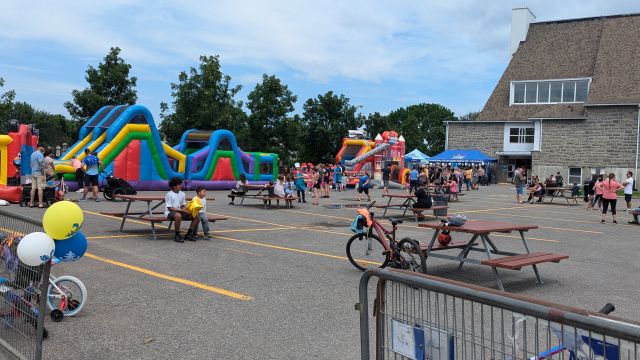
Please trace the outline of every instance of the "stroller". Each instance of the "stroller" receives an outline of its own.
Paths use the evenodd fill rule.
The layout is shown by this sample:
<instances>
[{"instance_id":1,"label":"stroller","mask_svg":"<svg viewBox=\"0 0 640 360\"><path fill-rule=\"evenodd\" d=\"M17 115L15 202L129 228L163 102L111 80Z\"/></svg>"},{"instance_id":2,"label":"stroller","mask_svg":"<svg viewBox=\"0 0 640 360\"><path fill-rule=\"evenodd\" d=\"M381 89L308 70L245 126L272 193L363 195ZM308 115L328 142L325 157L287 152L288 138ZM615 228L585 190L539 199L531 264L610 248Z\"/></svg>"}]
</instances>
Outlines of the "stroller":
<instances>
[{"instance_id":1,"label":"stroller","mask_svg":"<svg viewBox=\"0 0 640 360\"><path fill-rule=\"evenodd\" d=\"M117 177L113 177L111 173L105 173L106 184L102 186L103 195L106 200L113 201L115 200L115 196L120 195L136 195L137 191L125 180L121 178Z\"/></svg>"},{"instance_id":2,"label":"stroller","mask_svg":"<svg viewBox=\"0 0 640 360\"><path fill-rule=\"evenodd\" d=\"M43 192L43 205L48 207L57 201L64 200L64 195L67 191L66 190L66 186L63 179L56 182L49 180ZM27 206L30 202L32 183L22 185L22 195L19 204L22 207ZM37 193L35 194L34 205L37 201Z\"/></svg>"}]
</instances>

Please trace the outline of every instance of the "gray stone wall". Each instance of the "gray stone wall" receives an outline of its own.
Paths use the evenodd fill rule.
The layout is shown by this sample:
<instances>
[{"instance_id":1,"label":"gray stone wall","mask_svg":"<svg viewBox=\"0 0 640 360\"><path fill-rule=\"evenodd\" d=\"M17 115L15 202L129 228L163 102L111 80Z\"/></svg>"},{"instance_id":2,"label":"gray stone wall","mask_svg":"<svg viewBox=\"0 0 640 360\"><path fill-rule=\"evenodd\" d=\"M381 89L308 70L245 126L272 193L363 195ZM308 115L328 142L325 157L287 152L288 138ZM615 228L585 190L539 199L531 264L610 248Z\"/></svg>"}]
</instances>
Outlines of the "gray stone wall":
<instances>
[{"instance_id":1,"label":"gray stone wall","mask_svg":"<svg viewBox=\"0 0 640 360\"><path fill-rule=\"evenodd\" d=\"M618 178L622 177L627 170L634 170L635 164L638 108L633 106L621 107L607 107L587 108L587 120L544 120L542 124L542 136L541 151L533 153L532 159L533 171L542 177L548 176L551 172L560 171L564 175L570 166L583 168L583 178L590 176L591 168L601 168L608 172L614 172Z\"/></svg>"},{"instance_id":2,"label":"gray stone wall","mask_svg":"<svg viewBox=\"0 0 640 360\"><path fill-rule=\"evenodd\" d=\"M481 151L487 155L493 157L497 157L496 152L503 150L504 123L462 123L450 122L448 136L448 149L473 149Z\"/></svg>"}]
</instances>

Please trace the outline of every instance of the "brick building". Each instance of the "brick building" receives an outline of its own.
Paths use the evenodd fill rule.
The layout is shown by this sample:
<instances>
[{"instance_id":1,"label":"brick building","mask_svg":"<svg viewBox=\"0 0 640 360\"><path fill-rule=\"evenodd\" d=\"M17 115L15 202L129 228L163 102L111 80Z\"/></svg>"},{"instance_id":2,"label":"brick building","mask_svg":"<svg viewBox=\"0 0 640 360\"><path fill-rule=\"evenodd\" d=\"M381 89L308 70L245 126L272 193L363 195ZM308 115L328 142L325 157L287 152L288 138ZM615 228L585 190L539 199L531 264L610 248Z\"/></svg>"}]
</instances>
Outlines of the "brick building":
<instances>
[{"instance_id":1,"label":"brick building","mask_svg":"<svg viewBox=\"0 0 640 360\"><path fill-rule=\"evenodd\" d=\"M635 14L543 22L532 22L535 18L528 8L513 9L512 19L511 60L476 121L459 121L447 123L446 149L477 149L499 159L496 171L498 181L509 181L516 166L524 165L530 169L529 173L543 178L560 171L569 182L578 182L597 174L612 172L620 179L628 169L637 173L640 118L640 14Z\"/></svg>"}]
</instances>

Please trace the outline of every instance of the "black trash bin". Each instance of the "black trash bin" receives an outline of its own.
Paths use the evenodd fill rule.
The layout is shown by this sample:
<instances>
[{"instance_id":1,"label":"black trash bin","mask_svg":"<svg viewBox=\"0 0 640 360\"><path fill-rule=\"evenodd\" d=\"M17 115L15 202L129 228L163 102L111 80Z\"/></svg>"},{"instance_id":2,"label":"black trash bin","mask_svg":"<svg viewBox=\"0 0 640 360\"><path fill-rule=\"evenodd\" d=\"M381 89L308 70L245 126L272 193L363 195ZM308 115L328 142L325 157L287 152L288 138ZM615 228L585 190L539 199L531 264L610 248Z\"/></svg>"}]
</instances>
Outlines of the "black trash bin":
<instances>
[{"instance_id":1,"label":"black trash bin","mask_svg":"<svg viewBox=\"0 0 640 360\"><path fill-rule=\"evenodd\" d=\"M448 199L446 196L438 195L434 195L432 199L433 206L448 206ZM434 210L434 215L437 217L446 217L448 214L448 209L437 209L439 210Z\"/></svg>"}]
</instances>

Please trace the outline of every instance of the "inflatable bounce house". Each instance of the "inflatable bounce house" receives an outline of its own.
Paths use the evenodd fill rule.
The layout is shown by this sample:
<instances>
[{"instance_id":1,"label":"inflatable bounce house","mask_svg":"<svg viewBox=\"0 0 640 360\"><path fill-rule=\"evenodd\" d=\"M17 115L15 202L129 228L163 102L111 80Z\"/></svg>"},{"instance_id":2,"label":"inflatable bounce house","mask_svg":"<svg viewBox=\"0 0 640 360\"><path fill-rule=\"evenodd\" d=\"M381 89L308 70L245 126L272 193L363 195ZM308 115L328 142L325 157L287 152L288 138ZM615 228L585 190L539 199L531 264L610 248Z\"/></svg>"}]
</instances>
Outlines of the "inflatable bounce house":
<instances>
[{"instance_id":1,"label":"inflatable bounce house","mask_svg":"<svg viewBox=\"0 0 640 360\"><path fill-rule=\"evenodd\" d=\"M342 164L347 172L354 176L357 176L365 171L369 171L377 181L381 179L381 171L387 164L391 164L391 180L400 184L404 184L405 180L405 176L409 169L404 168L405 144L405 140L394 131L387 131L377 135L373 141L364 139L364 132L357 130L350 130L348 137L343 140L341 148L336 156L336 161ZM356 180L350 179L349 184Z\"/></svg>"},{"instance_id":2,"label":"inflatable bounce house","mask_svg":"<svg viewBox=\"0 0 640 360\"><path fill-rule=\"evenodd\" d=\"M0 199L6 200L12 202L19 202L22 191L20 185L25 177L30 177L31 171L29 158L38 145L38 131L31 125L19 124L17 120L9 120L9 133L6 135L0 135Z\"/></svg>"},{"instance_id":3,"label":"inflatable bounce house","mask_svg":"<svg viewBox=\"0 0 640 360\"><path fill-rule=\"evenodd\" d=\"M173 147L162 142L151 113L146 107L139 105L104 106L81 128L78 142L69 148L56 163L56 172L63 173L66 180L75 180L74 171L69 162L75 156L80 160L84 159L84 149L96 151L108 172L127 181L137 190L167 190L167 179L175 177L185 179L184 189L191 189L201 185L208 189L228 189L233 187L240 174L244 174L249 181L255 183L264 183L274 180L277 174L278 155L268 153L246 153L239 149L234 134L227 130L206 131L200 130L190 130L183 134L179 144ZM70 187L75 183L70 181Z\"/></svg>"}]
</instances>

